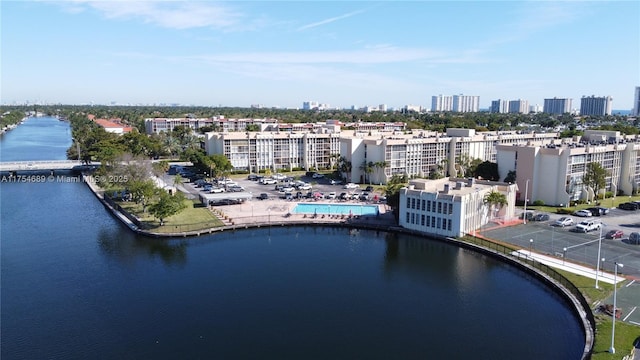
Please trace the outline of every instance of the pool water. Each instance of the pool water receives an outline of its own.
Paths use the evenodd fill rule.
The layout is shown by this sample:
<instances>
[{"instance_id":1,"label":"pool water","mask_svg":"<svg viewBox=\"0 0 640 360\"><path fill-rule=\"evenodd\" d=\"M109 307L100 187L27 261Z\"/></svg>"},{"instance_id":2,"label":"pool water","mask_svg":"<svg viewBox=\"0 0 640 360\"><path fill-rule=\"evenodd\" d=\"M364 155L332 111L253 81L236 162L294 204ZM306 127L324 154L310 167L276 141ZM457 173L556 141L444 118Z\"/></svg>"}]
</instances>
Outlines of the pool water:
<instances>
[{"instance_id":1,"label":"pool water","mask_svg":"<svg viewBox=\"0 0 640 360\"><path fill-rule=\"evenodd\" d=\"M339 204L326 204L306 203L297 204L292 213L296 214L314 214L355 215L378 215L379 211L378 206L374 205Z\"/></svg>"}]
</instances>

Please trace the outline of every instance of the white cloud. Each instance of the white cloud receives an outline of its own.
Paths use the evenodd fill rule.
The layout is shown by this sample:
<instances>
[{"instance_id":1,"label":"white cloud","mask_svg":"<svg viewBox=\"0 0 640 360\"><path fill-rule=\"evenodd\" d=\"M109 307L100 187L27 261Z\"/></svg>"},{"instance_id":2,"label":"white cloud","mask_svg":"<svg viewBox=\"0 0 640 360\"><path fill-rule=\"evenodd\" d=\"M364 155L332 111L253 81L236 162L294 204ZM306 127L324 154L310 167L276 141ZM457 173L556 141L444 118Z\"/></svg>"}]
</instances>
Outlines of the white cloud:
<instances>
[{"instance_id":1,"label":"white cloud","mask_svg":"<svg viewBox=\"0 0 640 360\"><path fill-rule=\"evenodd\" d=\"M208 27L222 29L230 29L237 26L242 22L244 15L228 6L216 3L205 2L171 1L122 1L118 0L110 1L72 0L60 3L67 11L76 13L90 9L97 11L109 19L125 20L134 19L166 28L183 29Z\"/></svg>"}]
</instances>

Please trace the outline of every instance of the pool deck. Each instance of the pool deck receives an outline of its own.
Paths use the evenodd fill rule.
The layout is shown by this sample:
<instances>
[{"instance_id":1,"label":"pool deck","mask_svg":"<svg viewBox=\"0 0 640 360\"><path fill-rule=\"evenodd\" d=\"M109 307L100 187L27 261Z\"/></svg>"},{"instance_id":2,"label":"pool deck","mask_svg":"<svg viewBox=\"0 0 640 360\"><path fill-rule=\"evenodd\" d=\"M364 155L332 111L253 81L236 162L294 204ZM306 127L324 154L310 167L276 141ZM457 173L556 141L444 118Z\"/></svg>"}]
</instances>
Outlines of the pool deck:
<instances>
[{"instance_id":1,"label":"pool deck","mask_svg":"<svg viewBox=\"0 0 640 360\"><path fill-rule=\"evenodd\" d=\"M241 204L224 206L214 208L221 212L237 225L250 225L274 223L308 223L312 221L315 223L338 223L360 221L366 221L382 226L397 226L392 214L387 206L383 204L378 204L355 202L333 202L329 201L303 202L286 201L278 199L279 200L254 200L245 202ZM331 205L372 206L378 206L379 215L359 216L355 215L351 217L347 214L335 214L329 215L318 213L317 217L312 214L293 213L294 208L301 203L327 206Z\"/></svg>"}]
</instances>

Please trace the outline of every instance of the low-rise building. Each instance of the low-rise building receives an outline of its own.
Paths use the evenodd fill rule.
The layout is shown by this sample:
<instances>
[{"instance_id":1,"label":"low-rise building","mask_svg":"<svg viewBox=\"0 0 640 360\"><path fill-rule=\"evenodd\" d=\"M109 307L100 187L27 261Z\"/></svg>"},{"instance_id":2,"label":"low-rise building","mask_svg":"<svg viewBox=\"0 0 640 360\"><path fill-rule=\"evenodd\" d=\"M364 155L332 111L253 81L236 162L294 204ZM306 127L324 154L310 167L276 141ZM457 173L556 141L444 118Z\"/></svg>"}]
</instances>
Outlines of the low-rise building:
<instances>
[{"instance_id":1,"label":"low-rise building","mask_svg":"<svg viewBox=\"0 0 640 360\"><path fill-rule=\"evenodd\" d=\"M515 204L517 185L497 182L458 178L443 178L436 180L417 179L409 181L409 187L400 190L399 213L399 225L405 228L421 232L430 235L445 237L460 237L466 234L474 234L476 230L492 221L500 222L507 221L515 217ZM506 200L506 205L500 206L486 202L485 197L492 192L497 192L504 195Z\"/></svg>"}]
</instances>

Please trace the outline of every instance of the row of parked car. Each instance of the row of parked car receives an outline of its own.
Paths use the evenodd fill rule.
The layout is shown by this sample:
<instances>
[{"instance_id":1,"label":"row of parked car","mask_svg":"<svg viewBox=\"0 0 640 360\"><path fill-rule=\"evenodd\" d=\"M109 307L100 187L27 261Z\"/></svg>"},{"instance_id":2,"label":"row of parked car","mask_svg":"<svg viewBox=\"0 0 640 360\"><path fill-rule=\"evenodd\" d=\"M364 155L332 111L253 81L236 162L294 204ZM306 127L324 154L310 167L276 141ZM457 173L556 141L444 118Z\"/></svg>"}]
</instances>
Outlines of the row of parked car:
<instances>
[{"instance_id":1,"label":"row of parked car","mask_svg":"<svg viewBox=\"0 0 640 360\"><path fill-rule=\"evenodd\" d=\"M618 205L618 208L624 210L628 210L632 211L639 210L640 208L640 201L632 201L628 202L622 203Z\"/></svg>"}]
</instances>

